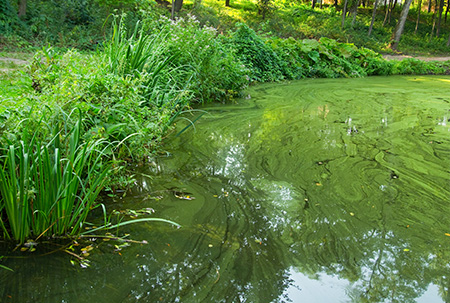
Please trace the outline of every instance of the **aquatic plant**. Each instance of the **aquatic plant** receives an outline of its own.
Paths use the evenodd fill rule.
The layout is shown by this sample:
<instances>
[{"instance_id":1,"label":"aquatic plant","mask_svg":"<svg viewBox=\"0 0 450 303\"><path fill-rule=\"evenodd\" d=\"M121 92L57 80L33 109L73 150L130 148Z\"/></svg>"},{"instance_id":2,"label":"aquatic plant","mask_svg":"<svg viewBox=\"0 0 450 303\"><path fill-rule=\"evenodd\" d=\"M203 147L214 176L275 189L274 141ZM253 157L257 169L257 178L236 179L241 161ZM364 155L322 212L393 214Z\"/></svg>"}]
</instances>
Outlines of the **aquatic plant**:
<instances>
[{"instance_id":1,"label":"aquatic plant","mask_svg":"<svg viewBox=\"0 0 450 303\"><path fill-rule=\"evenodd\" d=\"M0 269L9 270L10 271L14 271L12 269L8 267L1 264L0 265ZM3 257L4 256L0 256L0 261Z\"/></svg>"},{"instance_id":2,"label":"aquatic plant","mask_svg":"<svg viewBox=\"0 0 450 303\"><path fill-rule=\"evenodd\" d=\"M62 235L76 235L82 229L88 213L95 207L94 203L98 195L103 188L109 168L108 164L103 161L102 155L106 146L104 140L81 141L82 125L81 116L73 127L66 130L55 125L53 138L48 142L43 141L38 131L32 131L24 126L23 136L19 142L10 142L9 147L4 150L0 162L2 166L0 170L0 228L6 238L15 240L22 243L29 237L34 237Z\"/></svg>"}]
</instances>

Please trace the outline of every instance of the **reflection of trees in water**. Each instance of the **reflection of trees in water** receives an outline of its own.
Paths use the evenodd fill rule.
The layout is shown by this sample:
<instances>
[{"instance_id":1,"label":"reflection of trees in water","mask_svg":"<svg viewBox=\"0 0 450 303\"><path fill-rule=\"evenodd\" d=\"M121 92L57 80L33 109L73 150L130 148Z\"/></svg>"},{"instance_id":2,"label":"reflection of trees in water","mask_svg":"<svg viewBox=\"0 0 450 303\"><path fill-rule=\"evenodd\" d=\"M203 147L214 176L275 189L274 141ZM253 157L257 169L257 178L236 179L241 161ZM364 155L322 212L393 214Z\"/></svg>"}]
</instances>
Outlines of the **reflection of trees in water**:
<instances>
[{"instance_id":1,"label":"reflection of trees in water","mask_svg":"<svg viewBox=\"0 0 450 303\"><path fill-rule=\"evenodd\" d=\"M323 273L349 280L348 298L354 302L412 302L423 294L431 282L438 285L442 298L449 303L450 261L448 218L449 209L447 183L441 181L448 176L448 161L449 157L448 140L436 129L448 127L441 120L431 121L427 116L434 116L428 109L414 116L416 111L401 105L391 109L376 101L355 105L356 96L344 102L345 109L337 109L337 102L318 103L307 99L300 107L271 106L245 121L246 111L230 122L230 127L217 126L216 131L204 131L198 126L197 135L184 133L174 157L154 164L151 169L154 180L143 179L136 203L140 208L157 196L162 196L166 213L182 213L188 223L180 230L147 226L141 235L151 243L147 246L132 246L123 251L123 256L111 255L111 249L104 250L104 256L94 252L91 268L80 273L58 274L58 284L42 287L55 279L50 278L43 262L29 267L28 275L35 284L33 295L24 294L39 303L39 293L46 300L51 295L55 302L73 298L101 302L152 302L161 300L165 302L283 302L289 299L283 297L290 285L295 284L290 273L293 268L312 279L319 279ZM197 199L190 201L180 201L169 192L173 186L187 187ZM132 236L138 238L141 226L133 230ZM107 294L102 294L98 289L106 289ZM22 275L28 274L24 267Z\"/></svg>"},{"instance_id":2,"label":"reflection of trees in water","mask_svg":"<svg viewBox=\"0 0 450 303\"><path fill-rule=\"evenodd\" d=\"M248 195L240 205L240 210L247 210L254 204L258 208L244 213L245 221L264 226L267 242L276 242L283 259L280 270L286 273L291 265L310 277L322 272L344 278L353 283L349 296L356 302L412 302L425 292L430 283L437 283L436 277L442 277L445 270L442 265L439 269L432 266L436 264L433 251L436 246L436 241L430 246L422 242L424 239L408 236L402 229L408 228L395 221L396 214L404 211L400 202L393 202L384 209L384 204L388 201L396 201L398 193L396 189L389 189L389 183L392 176L388 170L367 162L368 171L362 178L369 180L374 174L385 176L377 179L373 189L358 189L360 197L350 202L332 200L340 197L320 193L318 188L324 184L309 185L315 182L314 176L323 176L325 168L329 169L334 165L327 163L321 167L306 166L306 171L288 172L277 166L281 161L277 155L269 161L267 157L273 150L284 151L289 143L282 135L267 129L271 134L271 138L281 138L283 147L278 146L269 140L258 142L258 149L249 149L247 142L238 140L230 133L226 140L213 140L205 143L226 157L225 165L217 158L204 164L205 170L194 165L188 169L200 169L202 174L211 173L221 179L221 183L231 186L234 195ZM246 227L240 237L260 237L263 231ZM247 255L237 254L236 257L252 262ZM293 176L300 181L296 187L291 180ZM356 180L349 179L349 185L355 182L361 176L355 176ZM273 290L279 295L282 293L283 288ZM258 163L249 163L256 158L260 159ZM252 254L256 252L250 249L246 253ZM277 127L277 121L269 123ZM264 266L272 266L269 260ZM252 175L251 181L245 178ZM280 283L286 287L289 283ZM280 277L288 278L288 274ZM232 216L239 217L239 213ZM269 255L274 253L268 250Z\"/></svg>"}]
</instances>

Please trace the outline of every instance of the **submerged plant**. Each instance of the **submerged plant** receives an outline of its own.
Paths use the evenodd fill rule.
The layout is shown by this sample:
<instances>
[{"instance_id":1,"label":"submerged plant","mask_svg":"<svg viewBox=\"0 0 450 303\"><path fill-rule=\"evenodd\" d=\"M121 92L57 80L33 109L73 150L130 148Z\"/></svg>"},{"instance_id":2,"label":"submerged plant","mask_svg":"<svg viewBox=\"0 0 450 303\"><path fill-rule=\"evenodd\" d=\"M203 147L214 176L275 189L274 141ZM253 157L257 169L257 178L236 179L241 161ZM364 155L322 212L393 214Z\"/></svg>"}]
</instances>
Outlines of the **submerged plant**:
<instances>
[{"instance_id":1,"label":"submerged plant","mask_svg":"<svg viewBox=\"0 0 450 303\"><path fill-rule=\"evenodd\" d=\"M8 267L1 264L0 265L0 269L9 270L10 271L14 271L12 269ZM0 261L3 257L4 256L0 256Z\"/></svg>"}]
</instances>

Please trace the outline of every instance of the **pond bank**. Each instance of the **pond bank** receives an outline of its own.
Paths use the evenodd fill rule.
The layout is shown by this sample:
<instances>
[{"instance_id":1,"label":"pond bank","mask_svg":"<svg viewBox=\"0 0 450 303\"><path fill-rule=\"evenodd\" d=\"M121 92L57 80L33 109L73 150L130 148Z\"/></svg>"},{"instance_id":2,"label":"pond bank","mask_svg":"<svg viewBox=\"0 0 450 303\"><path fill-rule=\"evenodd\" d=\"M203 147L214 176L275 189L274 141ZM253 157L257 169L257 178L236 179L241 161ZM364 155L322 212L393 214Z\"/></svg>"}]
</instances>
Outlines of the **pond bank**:
<instances>
[{"instance_id":1,"label":"pond bank","mask_svg":"<svg viewBox=\"0 0 450 303\"><path fill-rule=\"evenodd\" d=\"M449 284L448 259L449 194L450 141L448 136L449 76L397 76L350 79L309 79L285 83L256 85L247 91L252 99L239 99L234 105L212 104L202 107L208 113L196 122L196 127L168 138L164 147L171 153L157 158L154 163L136 170L136 187L124 197L114 197L104 205L117 209L153 209L156 216L170 219L183 225L179 230L163 224L147 224L124 227L121 232L129 233L137 240L147 240L151 245L136 245L114 252L108 242L98 241L90 252L91 268L67 267L60 254L23 259L6 259L3 264L16 270L3 276L1 282L13 298L39 298L38 302L89 300L100 302L234 302L341 301L376 302L443 302ZM178 129L185 128L180 121ZM7 250L0 253L8 257Z\"/></svg>"},{"instance_id":2,"label":"pond bank","mask_svg":"<svg viewBox=\"0 0 450 303\"><path fill-rule=\"evenodd\" d=\"M383 55L383 59L384 58L387 60L395 60L400 61L406 59L417 59L423 61L429 62L436 61L441 62L450 61L450 56L428 57L430 56L420 56L400 55Z\"/></svg>"}]
</instances>

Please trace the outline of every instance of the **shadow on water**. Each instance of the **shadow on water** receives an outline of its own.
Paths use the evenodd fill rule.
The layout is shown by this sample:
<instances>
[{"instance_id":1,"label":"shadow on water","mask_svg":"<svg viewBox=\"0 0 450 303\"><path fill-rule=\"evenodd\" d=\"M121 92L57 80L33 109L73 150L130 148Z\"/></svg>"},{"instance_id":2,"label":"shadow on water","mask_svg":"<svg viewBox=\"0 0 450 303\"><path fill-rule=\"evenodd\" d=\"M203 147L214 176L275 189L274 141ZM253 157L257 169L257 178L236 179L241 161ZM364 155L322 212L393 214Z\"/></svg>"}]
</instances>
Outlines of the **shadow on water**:
<instances>
[{"instance_id":1,"label":"shadow on water","mask_svg":"<svg viewBox=\"0 0 450 303\"><path fill-rule=\"evenodd\" d=\"M107 204L110 209L155 209L155 216L176 221L182 225L181 229L158 223L129 226L120 231L130 233L135 240L148 240L148 245L135 244L122 250L116 250L115 243L98 241L90 257L91 267L70 266L67 255L62 253L24 258L8 258L1 262L16 272L2 272L0 297L2 302L223 302L448 302L450 249L449 187L450 173L450 115L448 77L392 77L380 78L325 80L308 80L284 84L259 85L249 90L251 98L228 106L208 106L206 115L180 136L171 138L165 147L170 154L137 171L138 181L132 192ZM0 255L10 256L5 247Z\"/></svg>"}]
</instances>

